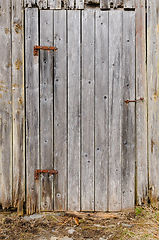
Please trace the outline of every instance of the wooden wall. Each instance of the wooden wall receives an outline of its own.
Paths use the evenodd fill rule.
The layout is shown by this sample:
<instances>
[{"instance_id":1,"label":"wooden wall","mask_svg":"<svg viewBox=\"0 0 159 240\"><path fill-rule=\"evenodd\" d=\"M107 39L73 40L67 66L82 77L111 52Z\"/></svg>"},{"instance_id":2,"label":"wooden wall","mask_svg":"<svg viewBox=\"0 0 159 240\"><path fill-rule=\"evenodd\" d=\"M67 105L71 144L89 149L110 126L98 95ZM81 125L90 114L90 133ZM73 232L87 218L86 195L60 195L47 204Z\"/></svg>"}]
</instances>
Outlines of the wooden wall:
<instances>
[{"instance_id":1,"label":"wooden wall","mask_svg":"<svg viewBox=\"0 0 159 240\"><path fill-rule=\"evenodd\" d=\"M159 208L159 186L158 182L159 162L158 158L159 156L159 1L148 1L147 12L147 18L148 22L147 31L147 70L148 92L148 146L149 168L149 180L150 200L153 207Z\"/></svg>"},{"instance_id":2,"label":"wooden wall","mask_svg":"<svg viewBox=\"0 0 159 240\"><path fill-rule=\"evenodd\" d=\"M0 32L1 40L0 51L1 53L0 58L1 62L0 69L0 160L0 204L7 208L11 206L17 207L22 214L23 204L25 200L25 112L25 93L24 78L24 19L23 0L0 0ZM108 0L95 0L94 3L103 10L110 9L111 5L115 8L123 6L126 9L135 8L136 20L136 98L143 97L144 101L140 104L136 104L136 200L138 205L146 202L149 195L152 205L158 208L158 198L159 194L158 183L158 105L158 37L158 0L147 1L147 16L145 9L145 0L128 0L122 1L116 0L112 1ZM76 4L74 1L64 1L64 5L59 1L46 1L24 0L24 7L40 6L38 8L61 9L82 9L89 6L89 1L84 2L76 0ZM57 137L61 134L65 135L65 129L60 129L54 133ZM53 120L55 125L61 118L67 109L63 109L62 115ZM66 94L62 89L58 88L58 94L62 94L65 102ZM58 57L63 56L64 45L61 40L61 52ZM65 143L61 154L65 159ZM59 110L58 103L53 106ZM58 144L54 147L58 150L59 146ZM57 38L55 42L60 42ZM66 73L57 73L61 75ZM55 159L55 168L57 167ZM70 114L72 110L69 108Z\"/></svg>"},{"instance_id":3,"label":"wooden wall","mask_svg":"<svg viewBox=\"0 0 159 240\"><path fill-rule=\"evenodd\" d=\"M24 0L24 6L29 8L31 7L38 6L40 10L41 9L63 9L61 8L68 9L83 9L87 6L88 8L89 4L90 4L94 6L95 8L95 6L99 7L104 10L108 10L112 7L115 9L124 7L124 9L135 9L135 0L75 0L77 1L71 0L63 0L65 1L57 0Z\"/></svg>"},{"instance_id":4,"label":"wooden wall","mask_svg":"<svg viewBox=\"0 0 159 240\"><path fill-rule=\"evenodd\" d=\"M23 212L23 203L25 200L25 149L24 145L25 133L25 119L24 114L25 110L24 103L24 57L23 50L24 52L23 36L24 32L23 11L23 1L19 0L2 0L0 3L0 35L1 39L0 52L0 63L0 112L0 203L4 208L12 206L17 207L20 214Z\"/></svg>"}]
</instances>

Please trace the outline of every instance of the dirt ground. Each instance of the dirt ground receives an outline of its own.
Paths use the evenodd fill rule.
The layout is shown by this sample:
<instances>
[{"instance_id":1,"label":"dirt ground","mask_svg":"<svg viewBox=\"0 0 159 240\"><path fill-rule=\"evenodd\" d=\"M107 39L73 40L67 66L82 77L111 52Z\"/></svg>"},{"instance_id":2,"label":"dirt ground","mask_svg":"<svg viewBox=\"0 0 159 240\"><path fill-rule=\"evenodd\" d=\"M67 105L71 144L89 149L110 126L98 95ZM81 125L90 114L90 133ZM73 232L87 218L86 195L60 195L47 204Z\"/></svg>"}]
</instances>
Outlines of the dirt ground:
<instances>
[{"instance_id":1,"label":"dirt ground","mask_svg":"<svg viewBox=\"0 0 159 240\"><path fill-rule=\"evenodd\" d=\"M136 207L135 212L119 213L107 214L109 213L101 214L101 215L89 213L81 215L73 215L62 212L63 213L45 213L37 214L30 216L18 217L16 213L6 212L0 212L0 239L12 239L10 240L19 239L48 239L52 240L67 239L80 239L78 240L86 239L93 240L97 239L101 240L108 239L159 239L159 211L149 207Z\"/></svg>"}]
</instances>

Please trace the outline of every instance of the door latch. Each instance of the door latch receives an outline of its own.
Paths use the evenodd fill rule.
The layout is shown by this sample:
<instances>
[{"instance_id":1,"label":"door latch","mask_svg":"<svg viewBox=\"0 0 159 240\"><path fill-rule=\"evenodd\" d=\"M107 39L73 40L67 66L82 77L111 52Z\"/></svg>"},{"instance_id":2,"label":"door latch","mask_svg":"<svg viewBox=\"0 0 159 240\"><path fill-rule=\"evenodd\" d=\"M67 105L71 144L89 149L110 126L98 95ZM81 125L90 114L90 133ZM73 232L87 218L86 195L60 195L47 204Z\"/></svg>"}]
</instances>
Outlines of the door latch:
<instances>
[{"instance_id":1,"label":"door latch","mask_svg":"<svg viewBox=\"0 0 159 240\"><path fill-rule=\"evenodd\" d=\"M143 98L139 98L141 99L133 100L125 100L125 104L126 102L127 104L131 102L135 102L142 101L145 99Z\"/></svg>"},{"instance_id":2,"label":"door latch","mask_svg":"<svg viewBox=\"0 0 159 240\"><path fill-rule=\"evenodd\" d=\"M55 50L55 51L59 48L48 46L36 46L38 45L34 46L34 50L33 53L34 51L34 56L38 56L38 50L48 50L46 51Z\"/></svg>"},{"instance_id":3,"label":"door latch","mask_svg":"<svg viewBox=\"0 0 159 240\"><path fill-rule=\"evenodd\" d=\"M39 178L39 174L42 173L55 174L59 173L58 172L57 170L42 170L39 169L35 170L35 180L38 180Z\"/></svg>"}]
</instances>

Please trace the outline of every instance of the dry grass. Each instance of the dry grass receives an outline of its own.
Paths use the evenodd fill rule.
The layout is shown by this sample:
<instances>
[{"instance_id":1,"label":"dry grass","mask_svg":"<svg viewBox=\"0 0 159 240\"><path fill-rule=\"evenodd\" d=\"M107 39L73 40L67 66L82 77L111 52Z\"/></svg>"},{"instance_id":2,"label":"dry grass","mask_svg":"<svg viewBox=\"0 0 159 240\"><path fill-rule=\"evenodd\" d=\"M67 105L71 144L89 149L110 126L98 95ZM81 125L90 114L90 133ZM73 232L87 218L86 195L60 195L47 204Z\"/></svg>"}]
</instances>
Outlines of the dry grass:
<instances>
[{"instance_id":1,"label":"dry grass","mask_svg":"<svg viewBox=\"0 0 159 240\"><path fill-rule=\"evenodd\" d=\"M52 235L58 238L62 237L67 236L73 239L88 239L88 238L93 240L102 238L105 239L138 239L142 240L147 239L159 239L159 211L152 208L144 206L145 207L136 207L135 212L123 213L118 213L115 218L109 217L105 219L97 219L95 216L95 220L91 219L92 220L81 218L81 216L78 218L68 216L63 213L59 214L55 213L43 213L42 218L38 219L27 220L22 217L18 217L15 213L0 213L0 239L12 239L10 240L19 239L51 239ZM72 228L75 230L71 235L68 231Z\"/></svg>"}]
</instances>

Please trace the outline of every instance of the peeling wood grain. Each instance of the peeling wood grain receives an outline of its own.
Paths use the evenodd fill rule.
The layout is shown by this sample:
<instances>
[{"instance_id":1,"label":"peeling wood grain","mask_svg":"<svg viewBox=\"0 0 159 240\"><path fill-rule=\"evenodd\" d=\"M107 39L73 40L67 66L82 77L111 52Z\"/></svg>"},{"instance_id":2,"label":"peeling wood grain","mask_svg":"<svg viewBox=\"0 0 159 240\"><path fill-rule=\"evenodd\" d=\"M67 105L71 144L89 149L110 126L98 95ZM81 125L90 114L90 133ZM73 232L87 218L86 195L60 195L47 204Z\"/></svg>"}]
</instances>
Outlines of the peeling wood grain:
<instances>
[{"instance_id":1,"label":"peeling wood grain","mask_svg":"<svg viewBox=\"0 0 159 240\"><path fill-rule=\"evenodd\" d=\"M13 207L18 207L18 214L23 216L23 204L25 200L25 127L24 120L25 122L24 111L25 108L24 103L24 69L23 58L24 60L23 52L24 48L23 43L23 14L22 9L23 5L23 1L15 0L12 3L12 77L12 87L13 91L12 100L13 127L13 185Z\"/></svg>"},{"instance_id":2,"label":"peeling wood grain","mask_svg":"<svg viewBox=\"0 0 159 240\"><path fill-rule=\"evenodd\" d=\"M9 208L12 203L12 120L11 98L12 89L11 82L11 67L12 65L11 54L11 0L6 0L1 2L0 26L0 37L1 41L0 48L0 92L1 96L0 101L0 138L1 136L0 143L0 198L0 202L4 208Z\"/></svg>"},{"instance_id":3,"label":"peeling wood grain","mask_svg":"<svg viewBox=\"0 0 159 240\"><path fill-rule=\"evenodd\" d=\"M146 31L145 12L145 0L141 0L136 2L136 11L135 9L136 17L136 99L141 97L145 100L136 104L136 160L137 174L136 178L137 180L136 184L137 192L136 191L137 197L137 204L142 204L147 202L148 194L148 177L147 154L147 89L146 66L146 34L145 29Z\"/></svg>"},{"instance_id":4,"label":"peeling wood grain","mask_svg":"<svg viewBox=\"0 0 159 240\"><path fill-rule=\"evenodd\" d=\"M150 196L150 200L153 207L159 208L159 189L158 180L159 164L158 160L159 152L159 114L159 5L158 1L154 0L155 1L148 1L147 7L148 21L147 31L148 35L147 40L147 48L148 50L147 55L148 65L147 69L148 89L148 123L149 129L148 133L149 139L148 137L149 169L149 174Z\"/></svg>"}]
</instances>

